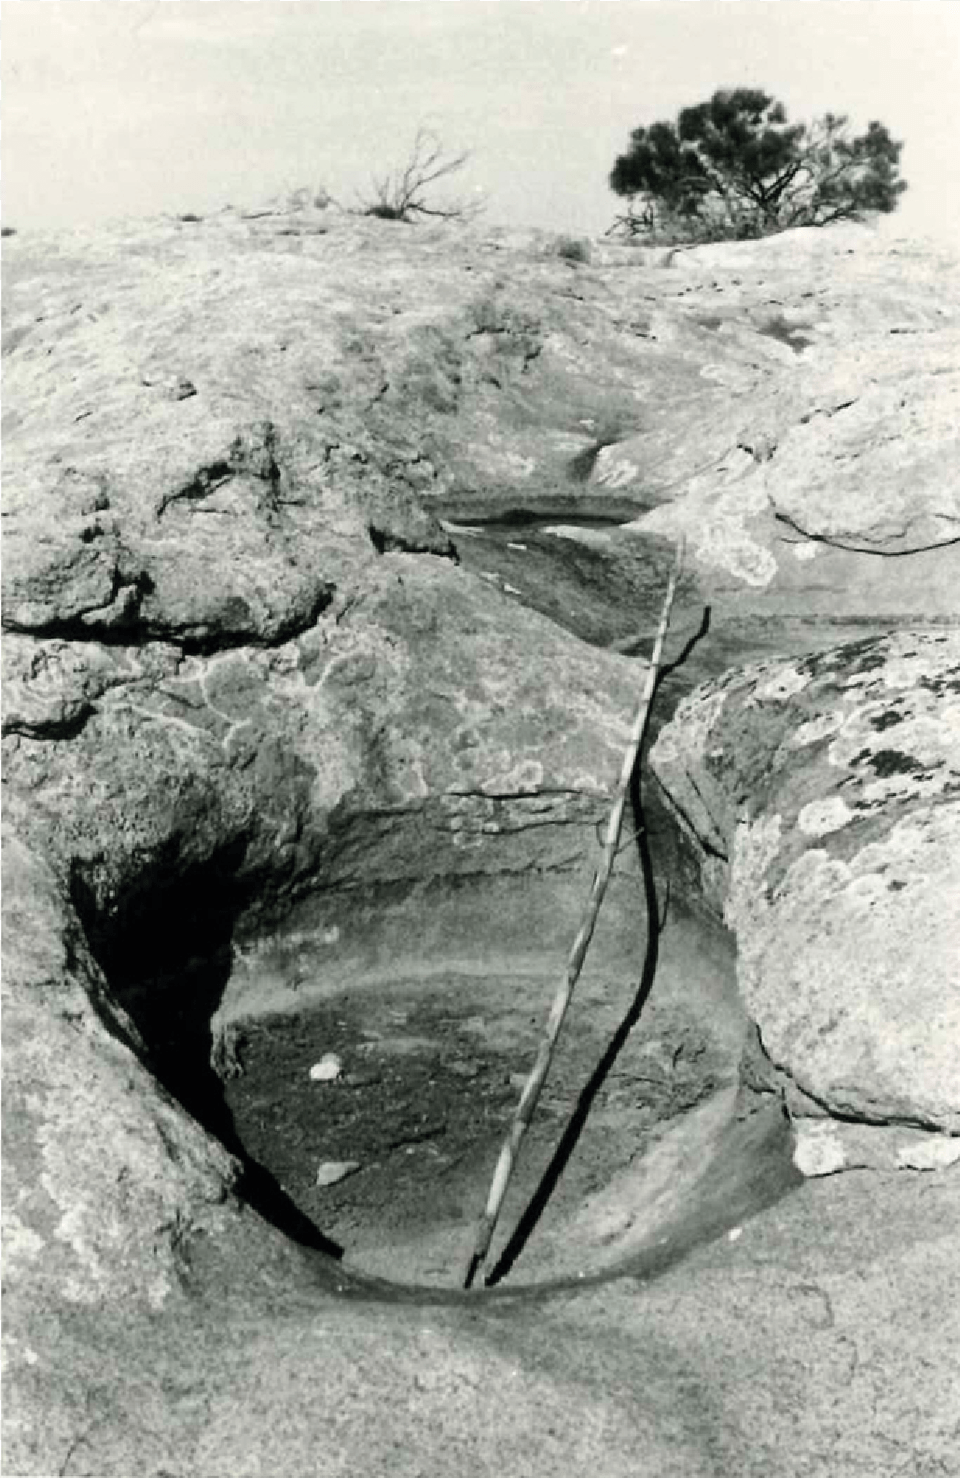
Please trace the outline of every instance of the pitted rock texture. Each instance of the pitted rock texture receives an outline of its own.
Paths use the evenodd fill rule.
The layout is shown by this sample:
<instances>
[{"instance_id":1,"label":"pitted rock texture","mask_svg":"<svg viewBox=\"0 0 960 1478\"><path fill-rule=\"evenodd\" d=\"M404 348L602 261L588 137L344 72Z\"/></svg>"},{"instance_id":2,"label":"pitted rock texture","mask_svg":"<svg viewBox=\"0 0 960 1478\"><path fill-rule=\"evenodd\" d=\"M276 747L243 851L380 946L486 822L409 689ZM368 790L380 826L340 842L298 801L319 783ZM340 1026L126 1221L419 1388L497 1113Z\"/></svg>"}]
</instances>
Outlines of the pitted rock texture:
<instances>
[{"instance_id":1,"label":"pitted rock texture","mask_svg":"<svg viewBox=\"0 0 960 1478\"><path fill-rule=\"evenodd\" d=\"M548 234L418 229L328 215L243 218L230 211L204 222L156 222L56 237L18 233L4 248L4 776L7 812L5 957L7 1466L25 1473L444 1473L635 1473L639 1450L659 1473L835 1474L839 1460L891 1478L913 1460L940 1472L953 1453L950 1338L941 1293L955 1267L954 1181L935 1167L936 1199L880 1178L867 1194L826 1182L689 1260L676 1274L558 1300L534 1320L522 1304L384 1304L338 1297L351 1281L323 1254L308 1255L249 1209L235 1159L164 1090L133 1006L181 1048L181 1013L207 1017L227 983L262 1011L276 954L327 953L334 976L468 950L553 959L566 942L644 668L568 635L645 654L676 532L687 535L692 560L676 615L683 636L714 603L714 671L758 651L824 648L840 626L956 618L956 263L856 231L673 254L602 243L587 264L563 259ZM825 852L795 920L799 955L821 905L857 927L848 975L868 959L881 864L910 898L930 981L916 1003L954 1035L929 858L948 868L945 743L924 702L943 673L929 632L875 729L828 774L863 773L857 789L797 783L787 805L768 790L771 746L734 722L734 747L751 774L730 796L695 767L713 872L744 863L731 895L757 940L745 988L810 1091L834 1092L838 1058L766 995L779 895L762 900L763 879ZM957 1106L941 1055L873 1061L853 1009L836 1036L871 1114L948 1124ZM449 525L521 510L554 520L592 515L635 520L630 531L594 538L588 581L574 539L558 540L534 581L522 545L494 564ZM823 677L829 710L811 707L814 754L843 737L829 728L849 673L866 672L859 648L818 666L763 669L779 714ZM594 952L622 983L638 957L637 886L612 887ZM745 677L689 708L686 724L708 744ZM867 852L842 850L859 826L880 862L856 872ZM207 1065L181 1053L184 1085ZM769 808L790 821L774 848ZM910 1049L913 1016L891 1016ZM766 810L740 815L755 788Z\"/></svg>"},{"instance_id":2,"label":"pitted rock texture","mask_svg":"<svg viewBox=\"0 0 960 1478\"><path fill-rule=\"evenodd\" d=\"M636 665L577 645L535 613L505 609L495 592L451 566L426 567L404 554L374 564L352 595L295 640L265 649L256 644L212 654L186 653L167 642L122 646L11 635L6 639L9 815L83 884L95 914L109 914L114 900L218 859L247 890L291 886L321 871L328 886L347 887L461 874L557 867L588 842L625 743Z\"/></svg>"},{"instance_id":3,"label":"pitted rock texture","mask_svg":"<svg viewBox=\"0 0 960 1478\"><path fill-rule=\"evenodd\" d=\"M834 603L842 600L843 570L862 570L849 594L862 601L888 600L893 611L955 612L956 548L960 534L958 407L960 307L956 261L907 243L889 243L855 226L833 234L809 228L760 243L739 245L727 258L716 246L679 253L674 269L685 279L694 320L706 292L715 291L718 304L709 324L718 339L741 350L737 370L720 360L703 371L742 396L743 408L716 419L713 458L695 468L661 508L637 521L642 530L685 534L705 564L737 574L746 583L775 589L805 583L816 608L827 584ZM943 571L926 595L902 587L922 569ZM887 557L879 569L842 558L858 554ZM900 562L893 556L928 555L939 550L941 561ZM769 348L762 358L757 341L766 338Z\"/></svg>"},{"instance_id":4,"label":"pitted rock texture","mask_svg":"<svg viewBox=\"0 0 960 1478\"><path fill-rule=\"evenodd\" d=\"M954 632L905 632L783 664L761 663L685 699L651 753L652 764L683 822L700 845L706 890L737 935L739 984L768 1058L818 1104L836 1116L960 1132L960 974L960 637Z\"/></svg>"},{"instance_id":5,"label":"pitted rock texture","mask_svg":"<svg viewBox=\"0 0 960 1478\"><path fill-rule=\"evenodd\" d=\"M593 544L593 555L625 609L600 624L602 641L633 637L654 619L658 595L632 573L636 560L662 562L665 541L685 535L691 559L678 613L709 599L748 647L749 624L776 619L794 650L844 621L952 617L960 567L957 430L960 419L960 265L943 251L877 236L865 227L794 231L774 240L667 253L605 242L587 264L563 259L548 232L482 233L439 225L411 233L326 212L308 224L277 215L247 221L228 211L201 223L159 222L57 237L19 235L6 246L5 532L10 570L4 595L7 627L52 636L163 639L197 649L281 641L309 627L372 552L405 549L476 562L470 540L443 531L437 517L470 522L524 511L554 521L590 514L633 522ZM551 581L504 555L485 572L573 630L599 625L567 595L551 599Z\"/></svg>"},{"instance_id":6,"label":"pitted rock texture","mask_svg":"<svg viewBox=\"0 0 960 1478\"><path fill-rule=\"evenodd\" d=\"M484 445L506 384L510 397L543 346L542 332L496 277L501 246L442 230L400 237L362 220L291 236L283 220L244 221L230 212L198 228L168 222L31 242L4 262L7 278L4 640L7 807L25 837L71 876L86 915L104 927L182 874L207 870L236 883L235 914L322 874L327 887L411 886L427 877L564 870L588 850L618 763L637 680L637 664L589 651L458 566L455 547L423 500L452 486L451 448L471 445L468 427L484 426ZM525 270L566 285L570 269L529 249Z\"/></svg>"}]
</instances>

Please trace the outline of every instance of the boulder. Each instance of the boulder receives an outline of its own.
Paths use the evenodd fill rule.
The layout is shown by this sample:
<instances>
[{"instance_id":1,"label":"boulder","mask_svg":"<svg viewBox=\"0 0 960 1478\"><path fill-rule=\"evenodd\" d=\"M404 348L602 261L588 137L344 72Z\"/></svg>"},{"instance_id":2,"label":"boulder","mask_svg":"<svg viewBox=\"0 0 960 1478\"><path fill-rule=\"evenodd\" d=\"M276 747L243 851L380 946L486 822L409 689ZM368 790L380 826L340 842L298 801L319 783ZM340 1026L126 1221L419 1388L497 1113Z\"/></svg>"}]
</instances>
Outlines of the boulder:
<instances>
[{"instance_id":1,"label":"boulder","mask_svg":"<svg viewBox=\"0 0 960 1478\"><path fill-rule=\"evenodd\" d=\"M957 788L960 769L960 641L955 631L902 632L785 663L766 663L740 670L684 699L654 747L650 761L678 816L699 845L706 891L737 937L739 986L767 1060L815 1105L841 1119L960 1133L960 983L957 972L960 889Z\"/></svg>"}]
</instances>

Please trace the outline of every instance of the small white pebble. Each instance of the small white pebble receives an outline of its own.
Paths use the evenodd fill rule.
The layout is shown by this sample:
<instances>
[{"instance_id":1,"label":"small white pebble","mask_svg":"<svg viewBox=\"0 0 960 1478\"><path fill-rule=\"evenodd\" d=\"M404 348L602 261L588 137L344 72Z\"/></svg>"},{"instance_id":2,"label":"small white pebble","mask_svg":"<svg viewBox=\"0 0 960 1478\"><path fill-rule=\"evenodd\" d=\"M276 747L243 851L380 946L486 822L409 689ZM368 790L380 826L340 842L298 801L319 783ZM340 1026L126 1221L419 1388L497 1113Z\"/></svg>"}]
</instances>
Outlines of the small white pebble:
<instances>
[{"instance_id":1,"label":"small white pebble","mask_svg":"<svg viewBox=\"0 0 960 1478\"><path fill-rule=\"evenodd\" d=\"M836 1133L830 1121L816 1121L797 1129L793 1160L795 1166L807 1179L833 1174L846 1168L846 1156L842 1141Z\"/></svg>"},{"instance_id":2,"label":"small white pebble","mask_svg":"<svg viewBox=\"0 0 960 1478\"><path fill-rule=\"evenodd\" d=\"M342 1069L342 1061L336 1054L327 1053L309 1069L310 1080L321 1082L333 1081L339 1077Z\"/></svg>"},{"instance_id":3,"label":"small white pebble","mask_svg":"<svg viewBox=\"0 0 960 1478\"><path fill-rule=\"evenodd\" d=\"M899 1151L896 1162L898 1167L926 1171L946 1168L960 1161L960 1139L937 1135L929 1135L924 1139L918 1139Z\"/></svg>"},{"instance_id":4,"label":"small white pebble","mask_svg":"<svg viewBox=\"0 0 960 1478\"><path fill-rule=\"evenodd\" d=\"M319 1188L334 1185L360 1169L360 1162L350 1161L340 1162L331 1161L321 1163L317 1171L316 1183Z\"/></svg>"}]
</instances>

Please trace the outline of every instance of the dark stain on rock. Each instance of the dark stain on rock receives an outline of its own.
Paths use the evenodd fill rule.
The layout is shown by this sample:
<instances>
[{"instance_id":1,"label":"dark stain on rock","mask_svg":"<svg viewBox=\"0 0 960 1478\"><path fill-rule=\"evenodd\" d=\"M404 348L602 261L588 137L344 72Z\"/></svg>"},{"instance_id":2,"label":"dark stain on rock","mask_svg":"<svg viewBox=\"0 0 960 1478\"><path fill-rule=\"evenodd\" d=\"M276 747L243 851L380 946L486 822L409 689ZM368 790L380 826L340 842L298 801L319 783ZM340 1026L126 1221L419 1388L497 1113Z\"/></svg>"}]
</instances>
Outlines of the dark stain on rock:
<instances>
[{"instance_id":1,"label":"dark stain on rock","mask_svg":"<svg viewBox=\"0 0 960 1478\"><path fill-rule=\"evenodd\" d=\"M888 653L883 651L872 654L867 654L855 665L854 672L861 673L885 667L889 659Z\"/></svg>"},{"instance_id":2,"label":"dark stain on rock","mask_svg":"<svg viewBox=\"0 0 960 1478\"><path fill-rule=\"evenodd\" d=\"M790 324L782 314L772 316L763 323L757 326L757 332L785 344L797 354L815 341L805 336L800 330L811 326L807 324Z\"/></svg>"},{"instance_id":3,"label":"dark stain on rock","mask_svg":"<svg viewBox=\"0 0 960 1478\"><path fill-rule=\"evenodd\" d=\"M947 692L955 692L960 693L960 674L956 675L941 674L935 677L923 676L918 680L920 687L939 696Z\"/></svg>"},{"instance_id":4,"label":"dark stain on rock","mask_svg":"<svg viewBox=\"0 0 960 1478\"><path fill-rule=\"evenodd\" d=\"M873 728L878 731L883 731L891 727L904 721L904 716L895 710L891 709L871 719L870 721Z\"/></svg>"},{"instance_id":5,"label":"dark stain on rock","mask_svg":"<svg viewBox=\"0 0 960 1478\"><path fill-rule=\"evenodd\" d=\"M882 668L887 664L888 656L880 638L870 636L810 654L797 664L800 672L813 678L829 674L840 673L845 681L851 675Z\"/></svg>"},{"instance_id":6,"label":"dark stain on rock","mask_svg":"<svg viewBox=\"0 0 960 1478\"><path fill-rule=\"evenodd\" d=\"M254 626L254 616L248 601L242 596L235 594L231 594L224 597L219 606L218 614L219 621L226 630L248 630Z\"/></svg>"},{"instance_id":7,"label":"dark stain on rock","mask_svg":"<svg viewBox=\"0 0 960 1478\"><path fill-rule=\"evenodd\" d=\"M917 774L922 772L925 767L916 759L900 751L889 749L884 749L876 752L869 758L868 762L878 777L883 778L896 774Z\"/></svg>"}]
</instances>

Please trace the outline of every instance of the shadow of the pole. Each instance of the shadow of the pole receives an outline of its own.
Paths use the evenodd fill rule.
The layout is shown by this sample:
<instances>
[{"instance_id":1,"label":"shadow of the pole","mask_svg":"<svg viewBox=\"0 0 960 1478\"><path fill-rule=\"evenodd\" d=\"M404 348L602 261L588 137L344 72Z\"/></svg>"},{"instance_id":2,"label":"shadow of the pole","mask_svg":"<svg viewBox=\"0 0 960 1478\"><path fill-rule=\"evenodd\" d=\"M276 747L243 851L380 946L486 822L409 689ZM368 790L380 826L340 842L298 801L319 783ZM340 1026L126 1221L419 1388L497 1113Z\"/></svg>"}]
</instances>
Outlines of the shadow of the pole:
<instances>
[{"instance_id":1,"label":"shadow of the pole","mask_svg":"<svg viewBox=\"0 0 960 1478\"><path fill-rule=\"evenodd\" d=\"M659 940L666 922L669 897L661 915L643 805L641 779L643 755L647 733L645 726L630 783L630 797L638 850L647 924L647 941L639 984L627 1010L581 1093L541 1179L491 1272L484 1278L485 1286L493 1287L508 1275L527 1244L557 1185L578 1142L598 1093L603 1086L632 1031L639 1021L653 986L659 961ZM705 607L700 625L672 662L661 669L654 690L654 697L664 681L687 661L694 648L709 632L711 608Z\"/></svg>"}]
</instances>

